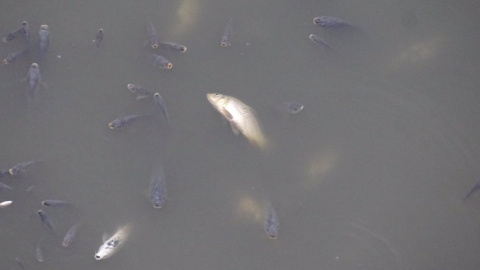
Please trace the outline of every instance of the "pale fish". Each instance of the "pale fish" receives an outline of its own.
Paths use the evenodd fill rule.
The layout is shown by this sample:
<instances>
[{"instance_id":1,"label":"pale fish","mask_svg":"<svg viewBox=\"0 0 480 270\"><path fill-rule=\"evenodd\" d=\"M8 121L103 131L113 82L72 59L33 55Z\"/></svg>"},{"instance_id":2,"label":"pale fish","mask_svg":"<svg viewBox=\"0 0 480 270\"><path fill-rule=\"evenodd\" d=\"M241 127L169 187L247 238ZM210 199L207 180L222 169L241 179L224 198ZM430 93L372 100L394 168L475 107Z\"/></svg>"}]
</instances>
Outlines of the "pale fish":
<instances>
[{"instance_id":1,"label":"pale fish","mask_svg":"<svg viewBox=\"0 0 480 270\"><path fill-rule=\"evenodd\" d=\"M108 258L118 251L123 245L127 239L129 235L130 231L130 225L125 225L117 230L117 232L112 236L104 241L104 242L99 248L94 257L97 260L107 259Z\"/></svg>"},{"instance_id":2,"label":"pale fish","mask_svg":"<svg viewBox=\"0 0 480 270\"><path fill-rule=\"evenodd\" d=\"M208 93L207 98L214 108L224 116L230 124L235 135L241 133L248 139L250 143L262 149L267 148L267 141L262 131L259 123L255 115L255 111L250 107L241 101L233 97L217 93Z\"/></svg>"}]
</instances>

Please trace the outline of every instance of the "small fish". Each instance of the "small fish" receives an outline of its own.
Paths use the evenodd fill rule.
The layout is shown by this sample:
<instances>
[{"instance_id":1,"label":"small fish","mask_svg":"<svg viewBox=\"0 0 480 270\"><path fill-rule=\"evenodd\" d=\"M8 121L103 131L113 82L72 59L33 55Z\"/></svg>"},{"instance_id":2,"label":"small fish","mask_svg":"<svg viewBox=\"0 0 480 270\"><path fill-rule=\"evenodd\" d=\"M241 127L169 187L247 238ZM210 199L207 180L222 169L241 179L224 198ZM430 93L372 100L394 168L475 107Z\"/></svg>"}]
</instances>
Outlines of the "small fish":
<instances>
[{"instance_id":1,"label":"small fish","mask_svg":"<svg viewBox=\"0 0 480 270\"><path fill-rule=\"evenodd\" d=\"M147 32L149 36L149 40L150 42L151 48L156 49L158 48L159 44L159 38L154 26L153 25L151 22L147 25Z\"/></svg>"},{"instance_id":2,"label":"small fish","mask_svg":"<svg viewBox=\"0 0 480 270\"><path fill-rule=\"evenodd\" d=\"M167 69L171 69L173 66L171 62L166 58L160 55L154 54L149 54L149 56L154 65L161 67L159 68Z\"/></svg>"},{"instance_id":3,"label":"small fish","mask_svg":"<svg viewBox=\"0 0 480 270\"><path fill-rule=\"evenodd\" d=\"M288 112L291 114L296 114L303 110L304 106L298 103L294 102L284 102L285 107L286 107Z\"/></svg>"},{"instance_id":4,"label":"small fish","mask_svg":"<svg viewBox=\"0 0 480 270\"><path fill-rule=\"evenodd\" d=\"M18 29L13 31L8 34L3 38L3 42L7 42L12 40L15 38L17 34L23 34L25 38L27 45L29 44L29 37L30 31L29 26L27 21L23 21L21 27Z\"/></svg>"},{"instance_id":5,"label":"small fish","mask_svg":"<svg viewBox=\"0 0 480 270\"><path fill-rule=\"evenodd\" d=\"M28 52L28 49L26 49L24 50L8 54L6 58L4 59L3 60L3 64L7 64L11 63L16 60L16 58Z\"/></svg>"},{"instance_id":6,"label":"small fish","mask_svg":"<svg viewBox=\"0 0 480 270\"><path fill-rule=\"evenodd\" d=\"M14 202L12 201L2 201L4 202L0 202L0 208L5 208L12 204Z\"/></svg>"},{"instance_id":7,"label":"small fish","mask_svg":"<svg viewBox=\"0 0 480 270\"><path fill-rule=\"evenodd\" d=\"M158 165L160 166L156 167L152 170L151 183L150 182L149 197L151 202L154 208L162 208L166 201L166 191L167 193L166 185L166 181L164 173L164 170L162 165Z\"/></svg>"},{"instance_id":8,"label":"small fish","mask_svg":"<svg viewBox=\"0 0 480 270\"><path fill-rule=\"evenodd\" d=\"M152 93L148 90L140 85L136 84L130 84L132 83L128 84L127 85L128 90L136 95L136 99L137 101L152 97Z\"/></svg>"},{"instance_id":9,"label":"small fish","mask_svg":"<svg viewBox=\"0 0 480 270\"><path fill-rule=\"evenodd\" d=\"M126 115L128 116L119 117L115 119L108 124L109 128L113 130L113 129L117 129L123 127L124 125L129 123L138 118L143 117L145 116L143 115Z\"/></svg>"},{"instance_id":10,"label":"small fish","mask_svg":"<svg viewBox=\"0 0 480 270\"><path fill-rule=\"evenodd\" d=\"M9 190L13 190L13 188L11 186L7 185L2 182L0 182L0 190L8 189Z\"/></svg>"},{"instance_id":11,"label":"small fish","mask_svg":"<svg viewBox=\"0 0 480 270\"><path fill-rule=\"evenodd\" d=\"M324 28L327 29L333 29L342 28L350 25L346 22L338 18L329 16L318 16L320 17L316 17L312 20L315 25L319 25Z\"/></svg>"},{"instance_id":12,"label":"small fish","mask_svg":"<svg viewBox=\"0 0 480 270\"><path fill-rule=\"evenodd\" d=\"M33 164L39 162L37 161L29 161L25 162L22 162L15 165L11 168L7 171L9 171L10 175L15 176L20 175L24 173L25 173L27 167L28 167Z\"/></svg>"},{"instance_id":13,"label":"small fish","mask_svg":"<svg viewBox=\"0 0 480 270\"><path fill-rule=\"evenodd\" d=\"M119 250L123 245L126 241L129 235L131 229L129 225L126 225L126 226L119 228L115 234L108 239L103 241L105 242L100 246L98 250L95 254L94 256L96 260L100 260L109 258L111 256Z\"/></svg>"},{"instance_id":14,"label":"small fish","mask_svg":"<svg viewBox=\"0 0 480 270\"><path fill-rule=\"evenodd\" d=\"M265 218L265 230L268 236L273 239L277 238L279 233L279 221L276 213L273 207L274 206L269 205L267 209L266 215Z\"/></svg>"},{"instance_id":15,"label":"small fish","mask_svg":"<svg viewBox=\"0 0 480 270\"><path fill-rule=\"evenodd\" d=\"M25 270L26 269L23 263L20 259L21 258L16 257L14 258L16 262L17 262L22 270Z\"/></svg>"},{"instance_id":16,"label":"small fish","mask_svg":"<svg viewBox=\"0 0 480 270\"><path fill-rule=\"evenodd\" d=\"M184 53L185 51L186 53L187 48L186 46L173 42L161 42L160 45L165 48L168 49Z\"/></svg>"},{"instance_id":17,"label":"small fish","mask_svg":"<svg viewBox=\"0 0 480 270\"><path fill-rule=\"evenodd\" d=\"M267 147L267 141L262 131L259 123L255 115L255 111L243 102L233 97L217 93L208 93L207 98L214 108L223 116L224 116L229 123L235 135L241 133L248 139L250 143L263 149Z\"/></svg>"},{"instance_id":18,"label":"small fish","mask_svg":"<svg viewBox=\"0 0 480 270\"><path fill-rule=\"evenodd\" d=\"M69 247L74 240L75 238L76 232L79 226L79 224L74 224L74 225L70 227L70 228L65 235L62 242L62 246L65 247Z\"/></svg>"},{"instance_id":19,"label":"small fish","mask_svg":"<svg viewBox=\"0 0 480 270\"><path fill-rule=\"evenodd\" d=\"M225 29L221 38L221 43L220 43L222 47L226 47L231 45L231 41L230 41L232 34L233 22L233 18L230 18L230 19Z\"/></svg>"},{"instance_id":20,"label":"small fish","mask_svg":"<svg viewBox=\"0 0 480 270\"><path fill-rule=\"evenodd\" d=\"M38 262L43 262L44 260L43 252L40 245L41 245L41 242L39 242L36 247L36 249L35 256Z\"/></svg>"},{"instance_id":21,"label":"small fish","mask_svg":"<svg viewBox=\"0 0 480 270\"><path fill-rule=\"evenodd\" d=\"M6 176L6 175L10 175L10 174L9 170L0 170L0 178Z\"/></svg>"},{"instance_id":22,"label":"small fish","mask_svg":"<svg viewBox=\"0 0 480 270\"><path fill-rule=\"evenodd\" d=\"M27 78L28 88L27 87L28 95L33 99L35 95L38 90L40 81L41 81L41 76L39 66L37 63L32 63L27 74Z\"/></svg>"},{"instance_id":23,"label":"small fish","mask_svg":"<svg viewBox=\"0 0 480 270\"><path fill-rule=\"evenodd\" d=\"M162 111L167 121L167 123L170 123L169 116L169 114L167 110L165 101L162 96L158 93L155 93L154 95L155 103Z\"/></svg>"},{"instance_id":24,"label":"small fish","mask_svg":"<svg viewBox=\"0 0 480 270\"><path fill-rule=\"evenodd\" d=\"M322 49L330 51L332 50L328 43L325 40L314 34L310 34L309 37L309 39L313 42L317 44L319 44Z\"/></svg>"},{"instance_id":25,"label":"small fish","mask_svg":"<svg viewBox=\"0 0 480 270\"><path fill-rule=\"evenodd\" d=\"M40 26L39 35L39 47L40 57L43 58L48 50L50 42L50 33L48 25L45 24Z\"/></svg>"},{"instance_id":26,"label":"small fish","mask_svg":"<svg viewBox=\"0 0 480 270\"><path fill-rule=\"evenodd\" d=\"M104 32L104 30L103 29L99 29L97 32L95 39L93 40L96 46L96 48L99 48L103 40Z\"/></svg>"},{"instance_id":27,"label":"small fish","mask_svg":"<svg viewBox=\"0 0 480 270\"><path fill-rule=\"evenodd\" d=\"M465 201L467 199L477 191L480 189L480 181L478 181L470 190L464 198Z\"/></svg>"},{"instance_id":28,"label":"small fish","mask_svg":"<svg viewBox=\"0 0 480 270\"><path fill-rule=\"evenodd\" d=\"M54 233L55 233L55 231L54 226L52 221L44 211L40 210L37 211L39 212L37 212L39 216L41 221Z\"/></svg>"},{"instance_id":29,"label":"small fish","mask_svg":"<svg viewBox=\"0 0 480 270\"><path fill-rule=\"evenodd\" d=\"M61 207L70 205L70 203L65 201L60 200L48 199L41 202L42 205L48 207Z\"/></svg>"}]
</instances>

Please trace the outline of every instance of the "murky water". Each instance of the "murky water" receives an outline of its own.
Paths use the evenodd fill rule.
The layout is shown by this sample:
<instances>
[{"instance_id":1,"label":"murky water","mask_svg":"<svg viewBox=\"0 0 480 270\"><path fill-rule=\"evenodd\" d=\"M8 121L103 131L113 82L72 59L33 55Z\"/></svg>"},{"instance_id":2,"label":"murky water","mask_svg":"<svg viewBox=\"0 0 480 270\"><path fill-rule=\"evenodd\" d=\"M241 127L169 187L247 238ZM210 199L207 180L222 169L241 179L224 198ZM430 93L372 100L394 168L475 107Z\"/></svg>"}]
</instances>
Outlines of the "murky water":
<instances>
[{"instance_id":1,"label":"murky water","mask_svg":"<svg viewBox=\"0 0 480 270\"><path fill-rule=\"evenodd\" d=\"M0 190L0 201L12 200L14 204L0 210L0 269L25 269L331 269L475 269L479 263L480 194L463 201L463 197L478 179L480 148L478 125L479 23L475 1L422 3L415 1L253 1L181 1L156 2L101 1L43 2L4 1L0 11L2 36L19 27L23 20L29 21L34 43L41 24L48 24L51 31L50 50L42 61L35 50L0 68L0 169L8 169L20 161L39 160L21 176L0 178L14 190ZM207 92L219 92L236 97L254 108L272 148L261 152L231 130L205 98ZM118 253L104 261L96 261L93 255L102 243L102 234L111 234L125 224L131 224L131 235ZM163 162L167 184L167 203L162 209L154 209L148 199L152 165ZM125 86L133 82L164 96L170 115L170 126L152 99L137 101ZM175 41L189 47L185 54L149 47L146 30L148 21L153 23L162 41ZM32 62L39 62L43 83L34 100L27 98L24 78ZM354 25L352 31L327 31L313 24L313 17L323 15L337 16ZM272 204L280 222L279 238L270 240L264 229L266 206ZM150 115L116 131L107 127L114 118L132 114ZM159 69L148 62L148 51L167 57L174 64L171 70ZM0 46L1 57L26 47L20 37ZM61 246L64 234L75 223L80 223L75 241L67 249ZM232 45L224 49L219 42L229 19L233 18ZM46 208L39 203L47 198L71 201L72 207ZM286 101L300 102L306 109L291 116L280 107ZM35 215L40 208L54 221L55 235ZM325 50L308 39L313 33L328 42L333 51ZM99 51L92 42L99 27L106 31ZM38 262L35 256L38 245L43 249L44 262Z\"/></svg>"}]
</instances>

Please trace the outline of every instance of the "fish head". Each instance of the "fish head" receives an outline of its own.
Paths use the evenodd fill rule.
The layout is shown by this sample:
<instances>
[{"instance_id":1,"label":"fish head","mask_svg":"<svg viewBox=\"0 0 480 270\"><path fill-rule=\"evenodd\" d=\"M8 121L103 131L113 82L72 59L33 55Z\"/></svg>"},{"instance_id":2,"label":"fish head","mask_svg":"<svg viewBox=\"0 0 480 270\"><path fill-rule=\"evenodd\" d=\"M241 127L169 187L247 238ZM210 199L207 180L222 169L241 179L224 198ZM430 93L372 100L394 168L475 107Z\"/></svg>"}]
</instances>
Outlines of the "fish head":
<instances>
[{"instance_id":1,"label":"fish head","mask_svg":"<svg viewBox=\"0 0 480 270\"><path fill-rule=\"evenodd\" d=\"M225 95L217 93L208 93L207 96L207 98L211 104L215 107L222 107L227 104L228 100L228 97Z\"/></svg>"},{"instance_id":2,"label":"fish head","mask_svg":"<svg viewBox=\"0 0 480 270\"><path fill-rule=\"evenodd\" d=\"M38 64L36 63L32 63L31 66L32 69L38 69Z\"/></svg>"},{"instance_id":3,"label":"fish head","mask_svg":"<svg viewBox=\"0 0 480 270\"><path fill-rule=\"evenodd\" d=\"M109 128L113 130L114 129L120 128L122 125L121 121L117 119L113 120L112 122L110 122L108 126L109 126Z\"/></svg>"},{"instance_id":4,"label":"fish head","mask_svg":"<svg viewBox=\"0 0 480 270\"><path fill-rule=\"evenodd\" d=\"M109 257L110 253L107 251L109 251L108 249L104 249L100 248L95 254L94 256L96 260L101 260Z\"/></svg>"}]
</instances>

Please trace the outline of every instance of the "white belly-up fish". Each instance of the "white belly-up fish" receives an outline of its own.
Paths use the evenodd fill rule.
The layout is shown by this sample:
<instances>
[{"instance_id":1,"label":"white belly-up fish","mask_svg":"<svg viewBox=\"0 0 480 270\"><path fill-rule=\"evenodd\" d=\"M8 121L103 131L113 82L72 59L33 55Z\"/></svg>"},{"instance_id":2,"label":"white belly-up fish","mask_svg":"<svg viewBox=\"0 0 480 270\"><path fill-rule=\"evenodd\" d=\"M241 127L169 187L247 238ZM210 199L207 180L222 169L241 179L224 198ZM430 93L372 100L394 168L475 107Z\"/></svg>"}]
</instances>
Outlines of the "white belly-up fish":
<instances>
[{"instance_id":1,"label":"white belly-up fish","mask_svg":"<svg viewBox=\"0 0 480 270\"><path fill-rule=\"evenodd\" d=\"M236 98L218 93L208 93L207 98L214 108L223 115L230 124L235 135L242 133L248 140L252 144L262 149L267 148L267 141L262 131L259 123L255 115L255 111L250 107Z\"/></svg>"},{"instance_id":2,"label":"white belly-up fish","mask_svg":"<svg viewBox=\"0 0 480 270\"><path fill-rule=\"evenodd\" d=\"M107 239L104 239L107 237L104 237L103 241L105 242L100 246L98 250L95 254L95 259L97 260L101 260L109 258L111 256L119 250L123 245L126 241L129 235L130 231L130 225L125 225L117 230L117 231L114 235Z\"/></svg>"}]
</instances>

